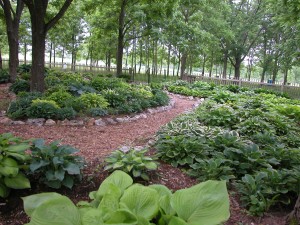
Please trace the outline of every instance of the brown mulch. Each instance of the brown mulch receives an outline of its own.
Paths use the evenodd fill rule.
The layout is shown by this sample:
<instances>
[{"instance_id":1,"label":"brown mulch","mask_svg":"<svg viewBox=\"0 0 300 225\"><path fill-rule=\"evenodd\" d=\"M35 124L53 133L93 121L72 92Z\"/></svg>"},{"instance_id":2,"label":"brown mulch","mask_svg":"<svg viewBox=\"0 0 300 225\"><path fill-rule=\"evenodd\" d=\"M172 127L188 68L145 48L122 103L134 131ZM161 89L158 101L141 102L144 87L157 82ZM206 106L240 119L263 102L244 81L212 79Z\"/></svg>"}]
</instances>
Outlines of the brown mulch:
<instances>
[{"instance_id":1,"label":"brown mulch","mask_svg":"<svg viewBox=\"0 0 300 225\"><path fill-rule=\"evenodd\" d=\"M80 154L86 158L87 162L87 166L84 172L84 177L83 182L75 186L73 190L63 189L59 190L60 193L68 196L75 202L82 200L88 200L88 193L98 188L100 184L108 175L101 167L101 163L104 157L117 148L126 145L145 145L155 134L161 126L172 120L177 116L192 108L195 101L173 96L176 102L175 107L168 111L152 114L145 119L140 119L136 121L128 123L122 123L103 127L91 126L63 126L59 125L53 126L44 126L40 127L28 125L6 125L0 124L0 133L10 132L17 136L28 138L43 138L48 142L56 140L60 140L62 144L68 144L80 149ZM41 185L33 181L31 190L23 190L13 191L10 196L9 203L2 207L5 200L0 201L0 225L21 225L29 221L23 210L22 203L19 197L41 192L54 191ZM270 213L261 218L250 217L241 206L236 195L230 190L231 216L226 225L285 225L284 221L286 212L278 210L276 212ZM176 190L192 186L198 182L185 175L182 171L167 164L161 163L157 172L151 175L150 183L158 183L168 186L171 190Z\"/></svg>"}]
</instances>

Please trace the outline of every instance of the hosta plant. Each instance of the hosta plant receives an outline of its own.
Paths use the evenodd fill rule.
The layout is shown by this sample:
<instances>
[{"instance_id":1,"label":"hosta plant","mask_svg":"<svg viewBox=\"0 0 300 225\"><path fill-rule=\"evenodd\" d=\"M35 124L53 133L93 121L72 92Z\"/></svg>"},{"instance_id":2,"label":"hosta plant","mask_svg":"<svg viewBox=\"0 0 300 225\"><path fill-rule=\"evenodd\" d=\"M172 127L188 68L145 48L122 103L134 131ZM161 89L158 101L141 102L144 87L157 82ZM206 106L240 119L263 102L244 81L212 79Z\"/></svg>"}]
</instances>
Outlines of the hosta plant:
<instances>
[{"instance_id":1,"label":"hosta plant","mask_svg":"<svg viewBox=\"0 0 300 225\"><path fill-rule=\"evenodd\" d=\"M30 188L30 182L27 178L22 171L22 169L26 169L25 163L29 160L29 156L26 152L30 147L29 141L25 141L20 138L14 136L10 133L5 133L0 135L0 197L5 198L9 195L10 189L21 189Z\"/></svg>"},{"instance_id":2,"label":"hosta plant","mask_svg":"<svg viewBox=\"0 0 300 225\"><path fill-rule=\"evenodd\" d=\"M134 148L131 148L127 151L117 150L113 152L112 152L110 156L106 157L105 161L106 163L105 170L112 171L117 170L121 170L132 176L134 178L141 178L145 180L149 180L148 172L153 171L157 169L157 164L158 164L153 157L144 155L146 154L148 150L147 149L139 150L138 150Z\"/></svg>"},{"instance_id":3,"label":"hosta plant","mask_svg":"<svg viewBox=\"0 0 300 225\"><path fill-rule=\"evenodd\" d=\"M78 152L78 150L70 146L66 145L59 145L59 142L53 142L46 146L44 139L38 139L34 141L31 148L31 152L32 160L30 165L30 169L32 173L40 174L40 181L50 187L58 189L62 186L65 186L69 188L73 187L75 179L81 179L82 175L82 170L84 163L83 158L74 154Z\"/></svg>"},{"instance_id":4,"label":"hosta plant","mask_svg":"<svg viewBox=\"0 0 300 225\"><path fill-rule=\"evenodd\" d=\"M30 196L23 198L25 211L31 219L29 225L39 225L43 224L52 225L90 225L94 224L103 225L107 224L132 225L197 225L201 224L210 225L216 225L226 221L230 217L229 208L229 199L225 181L207 181L189 188L177 191L173 193L166 187L162 185L152 185L147 187L139 184L133 184L132 177L121 171L115 171L101 184L98 190L90 193L91 202L84 201L80 202L75 206L69 198L56 193L43 193Z\"/></svg>"}]
</instances>

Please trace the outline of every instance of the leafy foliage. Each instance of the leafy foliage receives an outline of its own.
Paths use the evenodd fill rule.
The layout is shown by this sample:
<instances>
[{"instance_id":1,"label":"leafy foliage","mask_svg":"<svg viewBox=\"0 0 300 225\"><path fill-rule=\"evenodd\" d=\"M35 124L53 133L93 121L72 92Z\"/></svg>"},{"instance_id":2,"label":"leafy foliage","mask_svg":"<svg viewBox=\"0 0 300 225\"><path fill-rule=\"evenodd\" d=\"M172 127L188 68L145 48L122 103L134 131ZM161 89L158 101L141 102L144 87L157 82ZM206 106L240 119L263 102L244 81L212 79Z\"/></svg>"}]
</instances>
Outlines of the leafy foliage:
<instances>
[{"instance_id":1,"label":"leafy foliage","mask_svg":"<svg viewBox=\"0 0 300 225\"><path fill-rule=\"evenodd\" d=\"M16 94L18 94L20 92L29 92L30 90L30 85L29 81L27 81L22 79L18 79L10 86L9 90L15 93Z\"/></svg>"},{"instance_id":2,"label":"leafy foliage","mask_svg":"<svg viewBox=\"0 0 300 225\"><path fill-rule=\"evenodd\" d=\"M106 166L105 165L105 170L112 171L117 170L121 170L132 176L134 178L141 178L145 180L149 180L148 172L153 171L157 169L157 163L152 157L144 155L147 153L147 149L142 150L138 150L133 148L131 148L127 151L117 150L113 152L109 156L105 158Z\"/></svg>"},{"instance_id":3,"label":"leafy foliage","mask_svg":"<svg viewBox=\"0 0 300 225\"><path fill-rule=\"evenodd\" d=\"M53 224L63 221L64 224L80 224L84 225L93 224L158 224L165 225L188 224L192 225L199 224L215 225L226 221L229 217L229 200L225 182L215 181L207 181L189 188L177 191L173 193L166 187L162 185L152 185L148 187L141 185L133 184L132 177L121 171L116 171L103 181L98 190L90 193L91 202L82 201L78 203L77 208L67 197L54 193L44 193L33 195L23 198L25 211L31 218L30 224L38 224L42 223Z\"/></svg>"},{"instance_id":4,"label":"leafy foliage","mask_svg":"<svg viewBox=\"0 0 300 225\"><path fill-rule=\"evenodd\" d=\"M34 141L31 149L31 153L32 161L30 165L30 172L36 173L40 175L40 181L50 187L58 189L62 186L65 186L71 189L73 187L75 178L81 180L81 171L83 167L83 158L79 156L74 154L78 152L78 150L70 146L66 145L59 145L59 142L53 142L46 146L44 139L38 139Z\"/></svg>"},{"instance_id":5,"label":"leafy foliage","mask_svg":"<svg viewBox=\"0 0 300 225\"><path fill-rule=\"evenodd\" d=\"M7 83L9 81L10 77L10 76L7 70L1 69L0 70L0 84L3 83Z\"/></svg>"},{"instance_id":6,"label":"leafy foliage","mask_svg":"<svg viewBox=\"0 0 300 225\"><path fill-rule=\"evenodd\" d=\"M57 105L55 101L52 100L48 100L36 99L34 100L33 100L30 106L30 107L27 108L27 116L31 118L45 118L49 119L52 118L56 118L57 112L60 107Z\"/></svg>"},{"instance_id":7,"label":"leafy foliage","mask_svg":"<svg viewBox=\"0 0 300 225\"><path fill-rule=\"evenodd\" d=\"M21 189L30 188L30 183L22 171L26 169L25 163L29 160L29 155L25 153L30 147L29 142L22 139L14 136L10 133L0 134L0 197L5 198L9 195L11 188L16 189Z\"/></svg>"}]
</instances>

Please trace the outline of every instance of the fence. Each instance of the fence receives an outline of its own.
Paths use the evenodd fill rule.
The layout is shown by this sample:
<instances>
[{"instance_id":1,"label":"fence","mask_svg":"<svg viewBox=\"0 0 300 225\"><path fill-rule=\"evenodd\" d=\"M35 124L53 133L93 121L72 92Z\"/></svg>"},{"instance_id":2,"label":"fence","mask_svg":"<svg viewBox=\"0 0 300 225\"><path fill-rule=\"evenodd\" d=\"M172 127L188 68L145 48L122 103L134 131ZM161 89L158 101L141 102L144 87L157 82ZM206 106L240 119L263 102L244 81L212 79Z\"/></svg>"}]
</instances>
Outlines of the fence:
<instances>
[{"instance_id":1,"label":"fence","mask_svg":"<svg viewBox=\"0 0 300 225\"><path fill-rule=\"evenodd\" d=\"M300 86L295 84L296 85L289 85L266 83L257 82L244 80L226 79L222 78L218 78L202 76L188 76L188 80L191 82L198 81L202 81L216 84L217 85L237 85L241 87L244 87L252 89L264 88L275 92L288 94L291 97L300 99Z\"/></svg>"}]
</instances>

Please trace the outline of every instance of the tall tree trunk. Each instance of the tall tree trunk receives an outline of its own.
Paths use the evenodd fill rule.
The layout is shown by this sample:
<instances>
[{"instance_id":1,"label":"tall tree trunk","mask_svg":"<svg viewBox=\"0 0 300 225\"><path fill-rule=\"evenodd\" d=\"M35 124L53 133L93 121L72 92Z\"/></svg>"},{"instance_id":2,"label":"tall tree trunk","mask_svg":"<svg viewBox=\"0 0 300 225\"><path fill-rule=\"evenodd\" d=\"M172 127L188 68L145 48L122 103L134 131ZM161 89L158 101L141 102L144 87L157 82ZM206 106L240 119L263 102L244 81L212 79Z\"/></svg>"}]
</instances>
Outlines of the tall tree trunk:
<instances>
[{"instance_id":1,"label":"tall tree trunk","mask_svg":"<svg viewBox=\"0 0 300 225\"><path fill-rule=\"evenodd\" d=\"M171 44L169 44L168 47L168 51L167 66L167 76L169 76L170 63L171 53Z\"/></svg>"},{"instance_id":2,"label":"tall tree trunk","mask_svg":"<svg viewBox=\"0 0 300 225\"><path fill-rule=\"evenodd\" d=\"M24 46L24 64L27 64L27 44L25 41Z\"/></svg>"},{"instance_id":3,"label":"tall tree trunk","mask_svg":"<svg viewBox=\"0 0 300 225\"><path fill-rule=\"evenodd\" d=\"M64 58L65 52L65 48L63 46L62 53L62 57L61 62L63 66L64 63Z\"/></svg>"},{"instance_id":4,"label":"tall tree trunk","mask_svg":"<svg viewBox=\"0 0 300 225\"><path fill-rule=\"evenodd\" d=\"M19 63L18 53L19 51L19 29L20 19L22 12L24 8L24 2L21 0L17 0L16 12L12 12L12 8L11 1L7 0L3 0L1 6L3 8L6 24L7 35L8 39L9 51L9 71L11 83L15 81L17 76L17 70Z\"/></svg>"},{"instance_id":5,"label":"tall tree trunk","mask_svg":"<svg viewBox=\"0 0 300 225\"><path fill-rule=\"evenodd\" d=\"M111 54L110 49L107 54L107 68L108 66L107 70L110 71L111 69Z\"/></svg>"},{"instance_id":6,"label":"tall tree trunk","mask_svg":"<svg viewBox=\"0 0 300 225\"><path fill-rule=\"evenodd\" d=\"M182 52L181 62L180 75L180 79L183 79L185 75L185 74L187 59L188 56L186 52L184 52L183 54Z\"/></svg>"},{"instance_id":7,"label":"tall tree trunk","mask_svg":"<svg viewBox=\"0 0 300 225\"><path fill-rule=\"evenodd\" d=\"M284 79L283 84L286 85L287 83L288 73L288 69L285 69L284 72Z\"/></svg>"},{"instance_id":8,"label":"tall tree trunk","mask_svg":"<svg viewBox=\"0 0 300 225\"><path fill-rule=\"evenodd\" d=\"M206 54L204 54L203 58L202 71L202 76L206 75L205 74L205 68L207 57L206 59Z\"/></svg>"},{"instance_id":9,"label":"tall tree trunk","mask_svg":"<svg viewBox=\"0 0 300 225\"><path fill-rule=\"evenodd\" d=\"M222 76L225 80L227 76L227 71L228 57L228 52L227 49L224 53L223 64L223 71Z\"/></svg>"},{"instance_id":10,"label":"tall tree trunk","mask_svg":"<svg viewBox=\"0 0 300 225\"><path fill-rule=\"evenodd\" d=\"M278 56L276 56L275 58L272 74L272 83L275 83L277 77L278 71Z\"/></svg>"},{"instance_id":11,"label":"tall tree trunk","mask_svg":"<svg viewBox=\"0 0 300 225\"><path fill-rule=\"evenodd\" d=\"M241 61L236 61L235 65L234 66L234 79L235 79L239 80L240 78L240 71Z\"/></svg>"},{"instance_id":12,"label":"tall tree trunk","mask_svg":"<svg viewBox=\"0 0 300 225\"><path fill-rule=\"evenodd\" d=\"M143 56L143 48L142 41L140 41L139 44L140 51L139 58L139 71L138 69L139 73L138 71L139 74L141 72L141 68Z\"/></svg>"},{"instance_id":13,"label":"tall tree trunk","mask_svg":"<svg viewBox=\"0 0 300 225\"><path fill-rule=\"evenodd\" d=\"M178 60L177 72L177 76L178 78L179 74L181 63L181 54L179 51Z\"/></svg>"},{"instance_id":14,"label":"tall tree trunk","mask_svg":"<svg viewBox=\"0 0 300 225\"><path fill-rule=\"evenodd\" d=\"M50 46L50 55L49 59L50 57L49 62L49 68L51 68L52 67L51 63L52 65L52 55L53 45L51 41Z\"/></svg>"},{"instance_id":15,"label":"tall tree trunk","mask_svg":"<svg viewBox=\"0 0 300 225\"><path fill-rule=\"evenodd\" d=\"M120 76L122 73L122 63L123 57L124 39L124 32L125 16L126 14L125 9L127 1L128 0L122 0L121 10L119 16L118 34L118 38L117 55L116 57L117 61L117 67L116 76Z\"/></svg>"},{"instance_id":16,"label":"tall tree trunk","mask_svg":"<svg viewBox=\"0 0 300 225\"><path fill-rule=\"evenodd\" d=\"M214 64L213 56L212 54L211 65L210 63L209 77L212 77L213 66Z\"/></svg>"},{"instance_id":17,"label":"tall tree trunk","mask_svg":"<svg viewBox=\"0 0 300 225\"><path fill-rule=\"evenodd\" d=\"M53 46L53 67L57 66L55 65L56 63L56 48L54 43Z\"/></svg>"},{"instance_id":18,"label":"tall tree trunk","mask_svg":"<svg viewBox=\"0 0 300 225\"><path fill-rule=\"evenodd\" d=\"M3 65L2 56L2 52L0 47L0 69L3 69Z\"/></svg>"}]
</instances>

